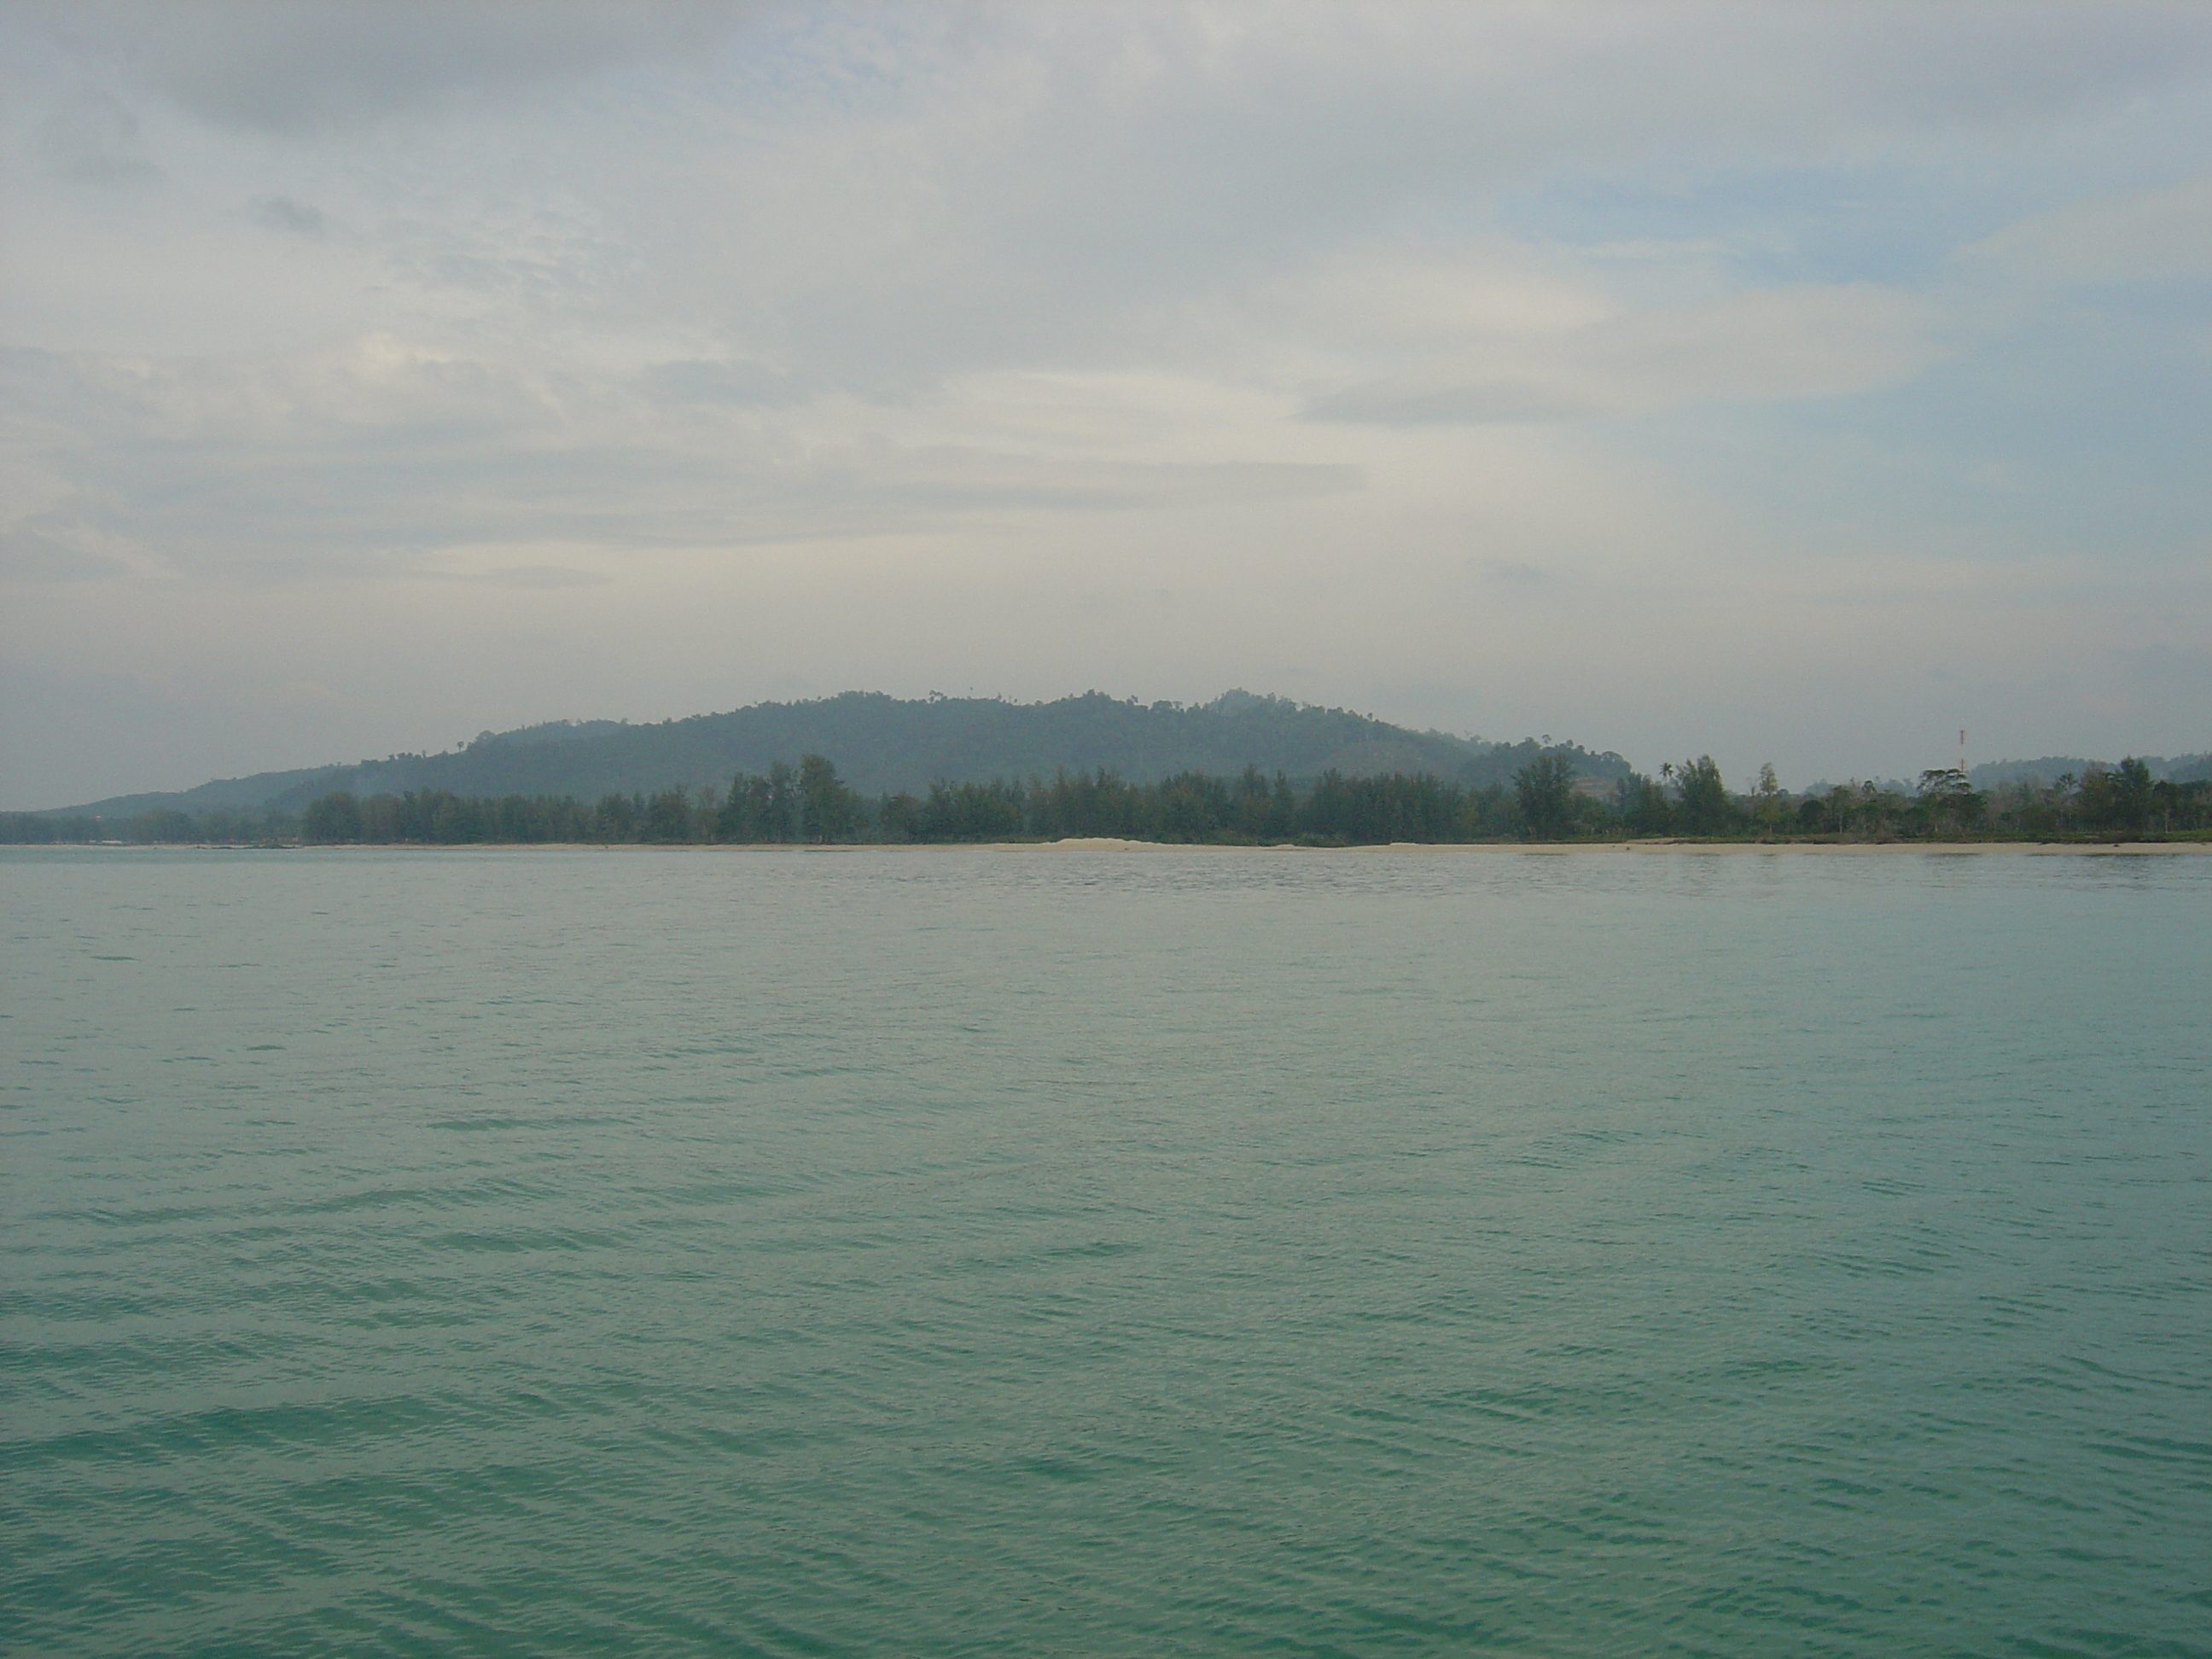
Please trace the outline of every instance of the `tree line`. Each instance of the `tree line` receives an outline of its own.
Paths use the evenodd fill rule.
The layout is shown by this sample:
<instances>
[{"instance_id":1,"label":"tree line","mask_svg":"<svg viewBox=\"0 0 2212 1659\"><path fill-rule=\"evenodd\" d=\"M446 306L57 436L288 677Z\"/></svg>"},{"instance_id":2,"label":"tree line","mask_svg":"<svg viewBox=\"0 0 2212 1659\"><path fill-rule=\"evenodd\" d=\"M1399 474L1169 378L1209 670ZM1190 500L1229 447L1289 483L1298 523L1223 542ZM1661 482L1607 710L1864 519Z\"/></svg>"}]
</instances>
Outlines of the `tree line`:
<instances>
[{"instance_id":1,"label":"tree line","mask_svg":"<svg viewBox=\"0 0 2212 1659\"><path fill-rule=\"evenodd\" d=\"M2077 834L2200 833L2212 830L2212 783L2154 781L2139 759L2046 785L2025 782L1977 792L1956 769L1924 772L1916 789L1858 781L1795 796L1781 790L1769 765L1749 793L1731 793L1710 755L1593 789L1564 754L1541 754L1516 771L1510 784L1470 785L1424 774L1348 777L1332 770L1305 784L1249 767L1235 778L1188 771L1152 782L1130 781L1107 769L1022 780L933 783L921 796L902 791L868 800L845 786L830 760L817 755L734 777L727 791L676 787L650 794L607 794L589 805L568 797L470 798L429 791L357 801L340 793L311 803L301 817L301 839L312 842L564 842L609 843L953 842L1100 836L1176 842L1334 845L1620 836L1851 836L1873 839L2045 838Z\"/></svg>"},{"instance_id":2,"label":"tree line","mask_svg":"<svg viewBox=\"0 0 2212 1659\"><path fill-rule=\"evenodd\" d=\"M1508 783L1476 785L1423 774L1348 777L1333 770L1304 783L1249 768L1235 777L1188 771L1150 783L1128 781L1109 770L932 785L926 793L862 797L819 754L734 775L729 787L606 794L588 804L568 795L466 796L434 789L359 797L340 790L308 802L295 819L279 814L158 811L118 823L96 818L0 813L0 842L95 842L349 844L598 843L602 844L955 842L1097 836L1188 843L1339 845L1598 837L2002 839L2212 832L2212 782L2156 780L2138 758L2047 783L2021 781L1980 792L1957 769L1928 770L1913 787L1856 781L1795 794L1781 790L1769 765L1749 792L1731 792L1710 755L1595 786L1562 753L1542 753L1519 768Z\"/></svg>"},{"instance_id":3,"label":"tree line","mask_svg":"<svg viewBox=\"0 0 2212 1659\"><path fill-rule=\"evenodd\" d=\"M1747 803L1755 823L1763 828L1785 826L1801 834L1909 838L2062 839L2075 836L2145 835L2201 835L2212 830L2212 779L2179 782L2154 777L2142 759L2129 757L2112 768L2092 767L2081 775L2067 774L2048 782L2027 778L1979 791L1958 768L1925 770L1911 791L1869 782L1850 782L1787 798L1763 787Z\"/></svg>"},{"instance_id":4,"label":"tree line","mask_svg":"<svg viewBox=\"0 0 2212 1659\"><path fill-rule=\"evenodd\" d=\"M298 839L301 819L287 813L212 809L195 815L171 808L149 810L127 818L111 818L83 814L58 815L31 812L0 812L0 844L101 843L270 845Z\"/></svg>"}]
</instances>

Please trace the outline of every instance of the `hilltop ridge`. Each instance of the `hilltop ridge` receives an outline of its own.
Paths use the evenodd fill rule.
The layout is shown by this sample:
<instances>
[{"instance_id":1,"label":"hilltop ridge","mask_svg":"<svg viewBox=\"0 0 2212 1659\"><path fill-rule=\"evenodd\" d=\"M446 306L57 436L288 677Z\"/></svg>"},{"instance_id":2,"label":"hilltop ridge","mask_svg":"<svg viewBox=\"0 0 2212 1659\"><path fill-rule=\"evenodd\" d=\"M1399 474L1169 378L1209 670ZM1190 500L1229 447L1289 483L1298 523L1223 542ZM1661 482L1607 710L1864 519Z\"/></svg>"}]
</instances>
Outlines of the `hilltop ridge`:
<instances>
[{"instance_id":1,"label":"hilltop ridge","mask_svg":"<svg viewBox=\"0 0 2212 1659\"><path fill-rule=\"evenodd\" d=\"M552 721L480 736L456 750L259 774L179 791L136 793L54 811L116 819L154 810L296 811L309 800L340 789L362 797L432 788L467 795L599 795L726 784L732 775L811 752L829 757L851 787L866 794L924 790L931 784L1107 770L1139 783L1189 771L1234 775L1249 766L1309 780L1332 769L1347 777L1424 773L1475 784L1502 781L1540 751L1563 754L1583 777L1618 779L1631 769L1621 756L1569 744L1505 744L1405 728L1366 715L1235 689L1202 705L1118 699L1094 691L1042 703L939 696L906 700L858 690L808 702L773 702L647 724Z\"/></svg>"}]
</instances>

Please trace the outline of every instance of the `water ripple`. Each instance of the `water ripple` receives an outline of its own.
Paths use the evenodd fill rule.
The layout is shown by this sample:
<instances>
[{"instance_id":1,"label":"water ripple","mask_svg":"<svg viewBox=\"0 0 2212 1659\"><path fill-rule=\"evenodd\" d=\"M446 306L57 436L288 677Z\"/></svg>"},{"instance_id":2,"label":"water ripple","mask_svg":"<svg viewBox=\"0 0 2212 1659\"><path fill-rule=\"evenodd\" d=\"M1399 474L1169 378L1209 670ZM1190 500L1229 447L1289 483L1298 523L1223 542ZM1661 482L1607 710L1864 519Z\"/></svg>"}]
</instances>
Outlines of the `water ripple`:
<instances>
[{"instance_id":1,"label":"water ripple","mask_svg":"<svg viewBox=\"0 0 2212 1659\"><path fill-rule=\"evenodd\" d=\"M2212 882L2189 860L2115 878L2096 860L1661 860L897 849L828 859L523 854L0 857L15 933L0 1133L0 1503L10 1555L0 1648L36 1654L1236 1654L2206 1656L2212 1498L2205 1271L2212 1263L2212 1038L2202 1017Z\"/></svg>"}]
</instances>

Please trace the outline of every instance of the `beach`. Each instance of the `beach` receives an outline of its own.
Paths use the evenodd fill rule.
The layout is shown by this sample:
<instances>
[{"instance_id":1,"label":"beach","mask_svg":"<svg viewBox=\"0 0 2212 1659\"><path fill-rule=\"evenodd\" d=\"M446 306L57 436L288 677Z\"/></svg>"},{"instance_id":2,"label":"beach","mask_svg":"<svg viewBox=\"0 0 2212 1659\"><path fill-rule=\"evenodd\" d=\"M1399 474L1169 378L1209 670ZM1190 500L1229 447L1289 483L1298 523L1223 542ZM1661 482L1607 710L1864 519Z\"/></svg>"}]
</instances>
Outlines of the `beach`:
<instances>
[{"instance_id":1,"label":"beach","mask_svg":"<svg viewBox=\"0 0 2212 1659\"><path fill-rule=\"evenodd\" d=\"M1209 850L1376 853L1583 854L1815 854L1830 856L2003 854L2023 855L2201 855L2212 852L2212 842L1707 842L1671 839L1563 842L1395 842L1317 848L1287 842L1263 846L1212 847ZM1000 847L1037 846L1062 850L1120 850L1200 845L1105 837L1082 837L1042 843L991 843Z\"/></svg>"}]
</instances>

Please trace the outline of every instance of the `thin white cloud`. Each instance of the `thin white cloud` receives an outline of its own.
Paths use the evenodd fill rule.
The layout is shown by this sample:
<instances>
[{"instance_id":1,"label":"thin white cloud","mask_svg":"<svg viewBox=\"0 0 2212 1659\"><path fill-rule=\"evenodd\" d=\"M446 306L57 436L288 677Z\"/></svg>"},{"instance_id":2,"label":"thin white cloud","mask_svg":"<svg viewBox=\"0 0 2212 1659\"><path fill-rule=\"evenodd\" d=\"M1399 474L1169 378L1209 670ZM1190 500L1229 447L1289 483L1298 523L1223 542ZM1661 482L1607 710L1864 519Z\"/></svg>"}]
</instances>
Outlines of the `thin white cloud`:
<instances>
[{"instance_id":1,"label":"thin white cloud","mask_svg":"<svg viewBox=\"0 0 2212 1659\"><path fill-rule=\"evenodd\" d=\"M1008 444L1005 432L946 440L959 416L841 408L814 413L804 443L743 408L660 404L638 394L640 381L538 370L423 350L379 336L333 353L264 360L149 360L19 352L9 365L25 410L42 417L43 436L25 447L40 480L40 521L129 547L171 569L290 580L414 568L439 549L560 542L597 546L610 556L670 546L720 546L911 532L1012 512L1121 512L1310 497L1359 488L1357 466L1292 459L1099 454L1088 445Z\"/></svg>"},{"instance_id":2,"label":"thin white cloud","mask_svg":"<svg viewBox=\"0 0 2212 1659\"><path fill-rule=\"evenodd\" d=\"M1929 330L1936 313L1929 302L1873 284L1797 286L1746 292L1706 305L1624 313L1579 326L1510 333L1487 329L1447 355L1459 360L1357 383L1317 398L1308 412L1324 420L1415 422L1633 415L1705 400L1762 402L1838 397L1898 384L1924 368L1939 356Z\"/></svg>"},{"instance_id":3,"label":"thin white cloud","mask_svg":"<svg viewBox=\"0 0 2212 1659\"><path fill-rule=\"evenodd\" d=\"M256 222L273 229L304 236L321 237L329 228L325 216L319 208L286 195L275 194L258 197L250 204L249 214Z\"/></svg>"},{"instance_id":4,"label":"thin white cloud","mask_svg":"<svg viewBox=\"0 0 2212 1659\"><path fill-rule=\"evenodd\" d=\"M535 564L501 567L471 574L456 573L438 573L441 579L470 581L494 586L541 590L605 586L614 580L604 573L558 565Z\"/></svg>"},{"instance_id":5,"label":"thin white cloud","mask_svg":"<svg viewBox=\"0 0 2212 1659\"><path fill-rule=\"evenodd\" d=\"M2212 276L2212 172L2172 185L2072 203L2030 216L1960 250L1962 266L1993 268L2011 281L2046 286Z\"/></svg>"},{"instance_id":6,"label":"thin white cloud","mask_svg":"<svg viewBox=\"0 0 2212 1659\"><path fill-rule=\"evenodd\" d=\"M41 16L52 33L87 58L109 60L205 119L286 134L343 131L403 111L438 107L467 94L502 92L567 81L639 58L698 50L727 32L749 8L732 0L471 0L464 5L437 0L70 0L22 9Z\"/></svg>"},{"instance_id":7,"label":"thin white cloud","mask_svg":"<svg viewBox=\"0 0 2212 1659\"><path fill-rule=\"evenodd\" d=\"M161 181L164 171L147 157L138 119L121 100L100 88L86 86L52 107L37 128L37 149L53 175L67 181L113 186L145 186Z\"/></svg>"},{"instance_id":8,"label":"thin white cloud","mask_svg":"<svg viewBox=\"0 0 2212 1659\"><path fill-rule=\"evenodd\" d=\"M2205 269L2212 14L2202 6L1985 3L666 5L17 1L0 10L0 516L16 580L0 636L52 720L131 708L177 741L229 726L233 770L553 715L681 713L798 686L992 684L1047 696L1094 680L1155 696L1268 685L1340 702L1370 688L1454 688L1480 728L1534 722L1609 743L1747 744L1785 762L1797 725L1831 747L1820 767L1901 769L1908 757L1834 750L1836 688L1878 664L1889 711L1867 714L1869 750L1954 726L1928 654L1994 673L2019 653L2127 639L2197 662L2197 568L2209 528L2191 462L2212 437L2175 365L2194 363L2212 327L2191 284ZM2019 724L2061 745L2079 686L2019 682ZM277 721L233 720L261 688L328 684ZM1784 687L1729 714L1729 672L1755 659ZM2156 279L2126 306L2074 290ZM1930 597L1899 570L1943 570L1954 585ZM160 695L114 692L116 679L159 672ZM52 770L100 738L40 748Z\"/></svg>"}]
</instances>

